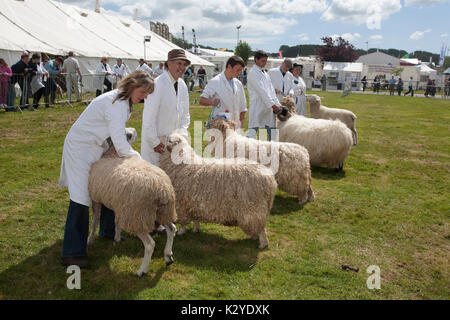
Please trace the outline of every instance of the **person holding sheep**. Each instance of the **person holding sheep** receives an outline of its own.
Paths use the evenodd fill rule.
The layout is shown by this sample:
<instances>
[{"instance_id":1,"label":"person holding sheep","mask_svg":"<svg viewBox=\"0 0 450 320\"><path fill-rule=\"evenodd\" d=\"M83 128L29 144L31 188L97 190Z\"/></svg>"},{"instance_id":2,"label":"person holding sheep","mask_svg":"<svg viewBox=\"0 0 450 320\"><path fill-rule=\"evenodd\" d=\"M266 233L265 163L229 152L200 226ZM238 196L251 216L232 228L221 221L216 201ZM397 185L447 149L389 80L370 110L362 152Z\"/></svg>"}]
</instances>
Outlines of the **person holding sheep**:
<instances>
[{"instance_id":1,"label":"person holding sheep","mask_svg":"<svg viewBox=\"0 0 450 320\"><path fill-rule=\"evenodd\" d=\"M119 157L140 156L127 141L125 133L125 126L131 115L132 105L147 97L154 89L153 79L144 71L135 71L124 78L117 89L106 93L94 99L83 112L71 128L66 136L63 149L59 187L69 186L70 201L65 228L62 253L62 262L63 266L77 265L81 268L88 267L87 254L87 243L89 227L89 207L91 203L88 188L88 182L89 174L92 164L99 160L105 150L103 148L105 140L110 136ZM114 212L102 206L100 222L100 236L113 239L115 234Z\"/></svg>"},{"instance_id":2,"label":"person holding sheep","mask_svg":"<svg viewBox=\"0 0 450 320\"><path fill-rule=\"evenodd\" d=\"M275 114L281 111L281 106L276 94L270 78L264 69L267 63L268 57L267 53L259 49L254 56L255 64L250 71L248 75L247 84L249 96L249 103L250 105L248 130L247 137L256 139L259 128L264 128L268 131L268 140L276 140L276 119Z\"/></svg>"},{"instance_id":3,"label":"person holding sheep","mask_svg":"<svg viewBox=\"0 0 450 320\"><path fill-rule=\"evenodd\" d=\"M231 56L226 63L226 70L209 81L200 97L200 104L206 106L210 106L214 107L212 114L211 113L212 118L221 114L230 113L231 117L231 120L235 121L238 129L243 126L245 117L247 110L247 103L243 86L240 80L237 79L245 66L243 59L239 56Z\"/></svg>"}]
</instances>

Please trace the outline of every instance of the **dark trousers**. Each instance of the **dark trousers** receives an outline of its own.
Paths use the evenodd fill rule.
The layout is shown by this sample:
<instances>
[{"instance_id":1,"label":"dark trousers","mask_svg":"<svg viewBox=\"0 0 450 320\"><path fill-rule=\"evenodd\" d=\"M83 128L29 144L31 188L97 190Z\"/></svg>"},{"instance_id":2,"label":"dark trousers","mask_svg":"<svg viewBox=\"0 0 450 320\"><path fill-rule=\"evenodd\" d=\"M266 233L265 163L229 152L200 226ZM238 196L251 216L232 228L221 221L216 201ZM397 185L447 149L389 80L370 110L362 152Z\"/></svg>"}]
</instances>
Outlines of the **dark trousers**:
<instances>
[{"instance_id":1,"label":"dark trousers","mask_svg":"<svg viewBox=\"0 0 450 320\"><path fill-rule=\"evenodd\" d=\"M28 100L31 88L30 87L28 80L23 77L21 78L19 78L18 81L22 94L21 95L20 105L23 107L29 104L29 100Z\"/></svg>"},{"instance_id":2,"label":"dark trousers","mask_svg":"<svg viewBox=\"0 0 450 320\"><path fill-rule=\"evenodd\" d=\"M414 91L412 86L410 86L408 87L409 91L405 93L405 96L411 93L411 96L414 96Z\"/></svg>"},{"instance_id":3,"label":"dark trousers","mask_svg":"<svg viewBox=\"0 0 450 320\"><path fill-rule=\"evenodd\" d=\"M43 87L38 90L38 91L33 94L33 106L34 108L38 108L39 106L39 102L42 96L45 92L45 87Z\"/></svg>"},{"instance_id":4,"label":"dark trousers","mask_svg":"<svg viewBox=\"0 0 450 320\"><path fill-rule=\"evenodd\" d=\"M106 88L103 92L104 93L108 92L112 90L112 84L109 80L105 78L104 82L104 86L106 86ZM102 91L100 90L96 90L96 97L100 96L102 94Z\"/></svg>"},{"instance_id":5,"label":"dark trousers","mask_svg":"<svg viewBox=\"0 0 450 320\"><path fill-rule=\"evenodd\" d=\"M45 90L44 97L46 105L47 107L50 103L53 104L55 103L56 95L56 84L54 80L54 79L49 78L45 84Z\"/></svg>"},{"instance_id":6,"label":"dark trousers","mask_svg":"<svg viewBox=\"0 0 450 320\"><path fill-rule=\"evenodd\" d=\"M72 257L87 256L87 243L89 228L89 207L83 205L70 200L64 235L62 255L64 257ZM100 220L100 236L113 239L115 234L114 212L102 206Z\"/></svg>"}]
</instances>

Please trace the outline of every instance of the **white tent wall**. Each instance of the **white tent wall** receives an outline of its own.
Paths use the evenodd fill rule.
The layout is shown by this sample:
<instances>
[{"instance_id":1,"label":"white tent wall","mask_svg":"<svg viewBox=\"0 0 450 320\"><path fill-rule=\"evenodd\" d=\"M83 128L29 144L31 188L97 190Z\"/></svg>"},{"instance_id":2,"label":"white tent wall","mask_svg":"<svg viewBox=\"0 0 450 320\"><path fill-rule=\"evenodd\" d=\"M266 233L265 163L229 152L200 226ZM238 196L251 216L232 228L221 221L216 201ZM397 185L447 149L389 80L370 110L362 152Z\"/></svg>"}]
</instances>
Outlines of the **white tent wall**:
<instances>
[{"instance_id":1,"label":"white tent wall","mask_svg":"<svg viewBox=\"0 0 450 320\"><path fill-rule=\"evenodd\" d=\"M132 71L137 67L139 58L144 58L144 36L151 36L151 41L145 43L146 53L146 60L152 62L154 67L167 59L167 53L171 50L179 47L157 35L141 24L126 17L109 15L98 13L71 5L61 3L50 0L26 0L22 1L10 0L0 0L0 53L10 65L18 61L22 51L36 52L66 56L69 51L74 51L80 63L82 74L93 75L102 56L109 57L111 68L116 62L116 58L122 58L129 66ZM208 73L212 75L215 65L186 51L187 56L193 65L203 65ZM83 88L88 91L93 90L89 75Z\"/></svg>"}]
</instances>

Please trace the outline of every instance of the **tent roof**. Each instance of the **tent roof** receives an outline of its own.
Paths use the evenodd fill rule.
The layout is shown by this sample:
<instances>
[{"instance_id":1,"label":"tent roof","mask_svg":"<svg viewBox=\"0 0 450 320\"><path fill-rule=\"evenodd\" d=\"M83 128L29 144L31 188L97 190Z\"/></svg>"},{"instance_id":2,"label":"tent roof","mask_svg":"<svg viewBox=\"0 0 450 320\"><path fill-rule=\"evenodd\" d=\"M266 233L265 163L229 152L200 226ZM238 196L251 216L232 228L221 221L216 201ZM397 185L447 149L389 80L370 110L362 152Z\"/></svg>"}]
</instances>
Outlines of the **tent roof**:
<instances>
[{"instance_id":1,"label":"tent roof","mask_svg":"<svg viewBox=\"0 0 450 320\"><path fill-rule=\"evenodd\" d=\"M400 61L401 66L403 62L405 64L408 65L419 65L421 63L419 59L415 58L401 58Z\"/></svg>"},{"instance_id":2,"label":"tent roof","mask_svg":"<svg viewBox=\"0 0 450 320\"><path fill-rule=\"evenodd\" d=\"M356 63L336 62L325 62L324 65L323 70L326 71L335 71L354 72L362 72L363 68L363 63Z\"/></svg>"},{"instance_id":3,"label":"tent roof","mask_svg":"<svg viewBox=\"0 0 450 320\"><path fill-rule=\"evenodd\" d=\"M209 56L226 57L230 57L234 55L234 53L232 52L216 50L201 48L197 48L197 52L198 52L202 55ZM192 50L194 50L193 48Z\"/></svg>"},{"instance_id":4,"label":"tent roof","mask_svg":"<svg viewBox=\"0 0 450 320\"><path fill-rule=\"evenodd\" d=\"M447 68L443 73L443 74L448 75L450 74L450 68Z\"/></svg>"},{"instance_id":5,"label":"tent roof","mask_svg":"<svg viewBox=\"0 0 450 320\"><path fill-rule=\"evenodd\" d=\"M424 64L422 64L417 67L420 68L420 74L425 75L429 75L433 73L437 73L437 71L431 68Z\"/></svg>"},{"instance_id":6,"label":"tent roof","mask_svg":"<svg viewBox=\"0 0 450 320\"><path fill-rule=\"evenodd\" d=\"M105 14L50 0L0 0L0 49L15 51L27 50L33 52L42 52L60 55L66 55L68 51L75 51L79 56L92 57L100 57L104 56L112 58L139 59L144 56L144 36L151 35L151 42L146 43L146 59L152 61L166 61L168 51L179 47L154 33L137 22L122 16ZM213 64L186 51L188 59L195 65L213 66Z\"/></svg>"}]
</instances>

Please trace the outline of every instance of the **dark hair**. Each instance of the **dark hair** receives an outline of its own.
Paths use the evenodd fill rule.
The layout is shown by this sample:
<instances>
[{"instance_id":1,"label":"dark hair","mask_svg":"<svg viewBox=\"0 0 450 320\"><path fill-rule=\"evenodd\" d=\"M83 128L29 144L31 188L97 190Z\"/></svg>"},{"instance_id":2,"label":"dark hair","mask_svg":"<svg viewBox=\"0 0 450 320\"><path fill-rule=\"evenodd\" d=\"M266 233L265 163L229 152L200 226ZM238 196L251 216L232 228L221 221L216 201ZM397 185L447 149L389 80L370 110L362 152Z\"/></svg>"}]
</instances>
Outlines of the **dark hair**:
<instances>
[{"instance_id":1,"label":"dark hair","mask_svg":"<svg viewBox=\"0 0 450 320\"><path fill-rule=\"evenodd\" d=\"M259 51L256 51L254 55L254 59L257 60L258 58L258 60L265 57L268 57L268 55L265 51L261 50L257 50Z\"/></svg>"},{"instance_id":2,"label":"dark hair","mask_svg":"<svg viewBox=\"0 0 450 320\"><path fill-rule=\"evenodd\" d=\"M39 53L35 53L32 55L32 59L38 59L39 58L40 60L41 56Z\"/></svg>"},{"instance_id":3,"label":"dark hair","mask_svg":"<svg viewBox=\"0 0 450 320\"><path fill-rule=\"evenodd\" d=\"M63 59L61 57L58 57L54 60L61 62L59 63L63 63Z\"/></svg>"},{"instance_id":4,"label":"dark hair","mask_svg":"<svg viewBox=\"0 0 450 320\"><path fill-rule=\"evenodd\" d=\"M236 55L229 58L226 64L226 67L227 69L230 64L232 68L238 64L242 66L243 67L245 67L245 63L241 57Z\"/></svg>"},{"instance_id":5,"label":"dark hair","mask_svg":"<svg viewBox=\"0 0 450 320\"><path fill-rule=\"evenodd\" d=\"M68 54L69 57L71 57L75 54L74 53L73 51L69 51Z\"/></svg>"}]
</instances>

